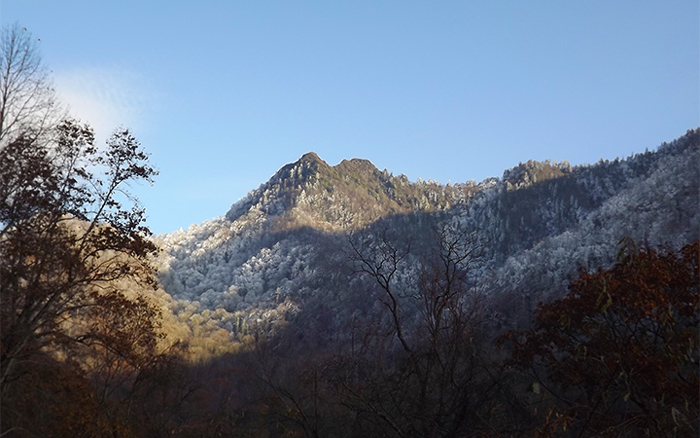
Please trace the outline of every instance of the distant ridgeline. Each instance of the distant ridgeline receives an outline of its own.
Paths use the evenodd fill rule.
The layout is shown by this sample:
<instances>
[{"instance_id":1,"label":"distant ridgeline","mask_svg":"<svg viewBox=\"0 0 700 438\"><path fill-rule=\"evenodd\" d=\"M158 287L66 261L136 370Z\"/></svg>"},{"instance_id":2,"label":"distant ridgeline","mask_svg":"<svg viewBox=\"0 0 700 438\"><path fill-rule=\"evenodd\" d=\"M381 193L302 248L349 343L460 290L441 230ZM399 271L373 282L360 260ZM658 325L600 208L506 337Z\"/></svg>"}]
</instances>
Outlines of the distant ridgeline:
<instances>
[{"instance_id":1,"label":"distant ridgeline","mask_svg":"<svg viewBox=\"0 0 700 438\"><path fill-rule=\"evenodd\" d=\"M270 180L233 205L224 216L157 238L164 251L159 263L162 287L173 298L172 307L177 319L206 330L225 329L234 336L243 336L252 329L274 331L277 323L298 324L298 331L313 330L314 321L323 320L341 330L351 317L370 317L376 310L372 283L354 274L348 261L349 236L380 236L391 241L395 247L407 249L394 281L404 297L410 296L419 264L429 256L436 229L447 224L451 230L472 233L472 243L483 250L471 273L474 285L487 299L497 325L504 327L525 323L538 303L561 296L580 269L593 270L610 265L616 258L618 242L626 236L641 245L678 247L699 238L700 130L696 129L654 151L590 165L528 161L480 183L444 185L431 181L410 182L406 177L379 170L366 160L354 159L330 166L312 152L281 168Z\"/></svg>"}]
</instances>

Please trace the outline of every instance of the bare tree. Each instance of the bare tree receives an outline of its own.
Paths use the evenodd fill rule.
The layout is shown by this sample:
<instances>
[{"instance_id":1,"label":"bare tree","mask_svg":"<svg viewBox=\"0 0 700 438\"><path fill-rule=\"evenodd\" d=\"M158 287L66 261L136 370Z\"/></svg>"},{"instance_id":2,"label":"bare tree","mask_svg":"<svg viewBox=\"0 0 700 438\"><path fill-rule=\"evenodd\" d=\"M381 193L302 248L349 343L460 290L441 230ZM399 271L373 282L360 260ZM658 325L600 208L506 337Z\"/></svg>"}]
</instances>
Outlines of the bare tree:
<instances>
[{"instance_id":1,"label":"bare tree","mask_svg":"<svg viewBox=\"0 0 700 438\"><path fill-rule=\"evenodd\" d=\"M359 414L372 417L374 426L385 430L380 436L409 436L438 437L484 435L494 431L491 419L499 384L499 367L490 364L480 328L483 321L480 302L471 273L483 255L483 249L476 240L476 234L448 225L435 229L435 244L433 250L413 258L413 262L422 259L418 274L413 277L413 284L407 287L397 280L409 268L410 250L382 235L351 239L350 258L357 271L373 279L379 286L377 298L386 311L386 326L364 337L372 342L365 354L345 357L337 367L337 380L348 406ZM387 342L377 342L383 333L388 335Z\"/></svg>"},{"instance_id":2,"label":"bare tree","mask_svg":"<svg viewBox=\"0 0 700 438\"><path fill-rule=\"evenodd\" d=\"M49 77L47 69L40 55L37 42L27 30L17 24L3 28L0 38L0 149L4 148L9 142L20 137L33 141L43 137L63 115L62 111Z\"/></svg>"}]
</instances>

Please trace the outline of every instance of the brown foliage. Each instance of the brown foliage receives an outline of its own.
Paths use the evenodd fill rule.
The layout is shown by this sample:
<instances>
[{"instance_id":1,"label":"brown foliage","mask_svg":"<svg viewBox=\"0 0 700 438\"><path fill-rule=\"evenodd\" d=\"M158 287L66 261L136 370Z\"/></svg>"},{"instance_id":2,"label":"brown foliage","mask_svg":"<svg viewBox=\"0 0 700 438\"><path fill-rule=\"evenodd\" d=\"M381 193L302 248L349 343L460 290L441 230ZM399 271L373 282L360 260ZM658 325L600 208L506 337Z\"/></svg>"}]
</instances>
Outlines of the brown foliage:
<instances>
[{"instance_id":1,"label":"brown foliage","mask_svg":"<svg viewBox=\"0 0 700 438\"><path fill-rule=\"evenodd\" d=\"M561 300L540 306L536 313L535 327L527 332L511 333L507 336L516 342L513 356L515 364L530 370L535 378L537 392L551 396L547 403L539 405L540 412L546 415L539 430L545 437L561 432L569 426L579 436L599 435L604 436L689 436L697 434L700 384L698 380L699 272L700 241L687 245L678 253L668 250L636 249L631 241L625 241L626 245L617 264L611 269L582 274L570 287L570 293Z\"/></svg>"},{"instance_id":2,"label":"brown foliage","mask_svg":"<svg viewBox=\"0 0 700 438\"><path fill-rule=\"evenodd\" d=\"M79 408L71 400L83 400L86 407L96 402L103 410L106 398L85 392L86 385L97 383L104 395L119 382L126 382L152 361L159 336L159 310L140 292L155 285L154 271L148 262L156 247L147 239L148 229L142 225L144 211L125 189L125 185L136 180L151 181L156 172L150 167L138 141L126 129L115 132L102 153L93 145L94 137L90 129L70 120L55 126L50 141L37 141L36 136L21 136L7 141L0 151L0 390L3 412L2 431L15 429L38 434L47 427L58 428L55 422L60 415L48 415L54 410ZM41 410L35 422L31 410ZM64 426L68 428L71 416L67 414Z\"/></svg>"},{"instance_id":3,"label":"brown foliage","mask_svg":"<svg viewBox=\"0 0 700 438\"><path fill-rule=\"evenodd\" d=\"M114 134L104 157L92 146L92 134L89 129L67 121L58 128L59 134L55 150L50 150L30 141L19 139L8 146L0 157L0 174L17 176L1 178L0 240L1 344L2 349L0 383L9 383L13 378L13 367L43 349L66 350L80 346L98 344L127 356L137 349L145 351L154 348L154 321L156 313L145 301L127 296L123 287L156 284L147 258L156 248L143 235L141 209L126 211L115 198L120 186L133 179L149 179L155 172L141 164L144 158L135 140L127 131ZM87 168L102 163L107 163L104 179L93 176ZM136 336L135 330L144 330Z\"/></svg>"}]
</instances>

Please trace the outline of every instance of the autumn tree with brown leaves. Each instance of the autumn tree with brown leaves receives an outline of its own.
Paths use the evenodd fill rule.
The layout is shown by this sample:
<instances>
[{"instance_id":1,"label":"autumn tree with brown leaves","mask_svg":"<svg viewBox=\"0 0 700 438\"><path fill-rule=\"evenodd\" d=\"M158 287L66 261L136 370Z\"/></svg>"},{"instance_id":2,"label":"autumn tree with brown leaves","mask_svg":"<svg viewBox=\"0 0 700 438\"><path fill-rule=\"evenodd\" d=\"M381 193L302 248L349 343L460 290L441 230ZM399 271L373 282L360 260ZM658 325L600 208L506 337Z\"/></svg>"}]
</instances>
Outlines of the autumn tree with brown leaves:
<instances>
[{"instance_id":1,"label":"autumn tree with brown leaves","mask_svg":"<svg viewBox=\"0 0 700 438\"><path fill-rule=\"evenodd\" d=\"M528 371L531 378L530 398L536 407L534 433L540 436L603 436L616 437L651 436L697 436L700 386L698 379L698 331L700 320L699 282L700 242L689 244L678 253L668 250L637 249L631 241L625 240L619 261L612 268L592 273L584 273L571 285L569 294L561 300L540 306L536 313L535 328L525 332L511 333L506 337L514 342L514 364Z\"/></svg>"},{"instance_id":2,"label":"autumn tree with brown leaves","mask_svg":"<svg viewBox=\"0 0 700 438\"><path fill-rule=\"evenodd\" d=\"M152 363L159 336L159 311L141 291L155 285L154 271L148 260L156 249L148 237L150 232L144 225L144 210L127 190L128 184L139 181L152 182L157 172L148 164L148 157L135 137L127 129L119 129L110 137L104 149L94 145L94 135L89 126L70 120L47 126L47 113L53 105L53 96L33 43L16 26L3 34L0 82L0 245L0 377L1 415L0 434L32 435L75 436L101 434L82 423L91 417L92 427L119 430L118 421L99 417L106 407L105 398L88 391L97 382L102 382L103 396L113 385L117 376L132 375Z\"/></svg>"}]
</instances>

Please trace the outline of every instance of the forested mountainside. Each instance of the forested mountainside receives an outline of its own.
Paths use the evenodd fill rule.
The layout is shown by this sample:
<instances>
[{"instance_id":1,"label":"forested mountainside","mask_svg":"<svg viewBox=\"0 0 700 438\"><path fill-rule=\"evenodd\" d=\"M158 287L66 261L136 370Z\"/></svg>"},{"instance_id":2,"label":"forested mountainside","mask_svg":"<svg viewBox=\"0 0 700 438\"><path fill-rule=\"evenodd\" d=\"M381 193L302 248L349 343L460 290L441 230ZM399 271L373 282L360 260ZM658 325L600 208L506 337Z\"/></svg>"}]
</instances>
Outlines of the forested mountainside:
<instances>
[{"instance_id":1,"label":"forested mountainside","mask_svg":"<svg viewBox=\"0 0 700 438\"><path fill-rule=\"evenodd\" d=\"M422 267L429 261L439 240L459 235L466 236L478 253L470 267L470 280L484 298L495 321L501 328L527 324L537 303L562 296L581 268L590 271L612 265L618 252L618 243L625 237L639 245L679 247L699 238L700 131L696 129L656 150L590 165L530 161L503 172L503 177L451 185L409 180L377 169L367 160L353 159L331 167L312 152L281 168L271 179L239 201L222 217L158 238L163 253L158 263L163 288L173 299L171 305L177 318L199 333L224 328L234 338L255 331L273 332L278 323L297 324L300 334L320 326L334 334L354 318L371 318L376 306L375 283L356 273L358 266L353 260L358 248L352 243L375 242L363 248L371 253L383 244L404 253L392 281L403 297L410 297Z\"/></svg>"},{"instance_id":2,"label":"forested mountainside","mask_svg":"<svg viewBox=\"0 0 700 438\"><path fill-rule=\"evenodd\" d=\"M117 132L106 154L126 159L105 160L107 183L86 171L87 160L52 160L51 149L19 141L10 142L0 163L3 191L2 288L1 399L0 436L39 436L200 437L204 436L381 438L390 437L689 437L698 435L700 283L700 129L652 151L590 165L528 161L482 182L451 185L406 180L356 158L331 167L312 152L286 166L221 217L151 241L139 224L143 211L136 203L129 214L100 189L150 177L154 172L128 131ZM93 151L91 130L66 122L57 143L81 157ZM105 206L93 213L93 199Z\"/></svg>"},{"instance_id":3,"label":"forested mountainside","mask_svg":"<svg viewBox=\"0 0 700 438\"><path fill-rule=\"evenodd\" d=\"M129 189L133 183L153 183L158 172L149 162L149 155L129 129L118 128L98 147L94 129L64 113L32 35L17 23L0 34L0 320L0 437L86 437L449 438L700 437L700 128L652 151L590 165L527 161L483 182L444 185L392 175L359 158L330 166L313 152L281 168L270 180L233 205L225 215L177 233L154 237L146 224L145 208Z\"/></svg>"}]
</instances>

